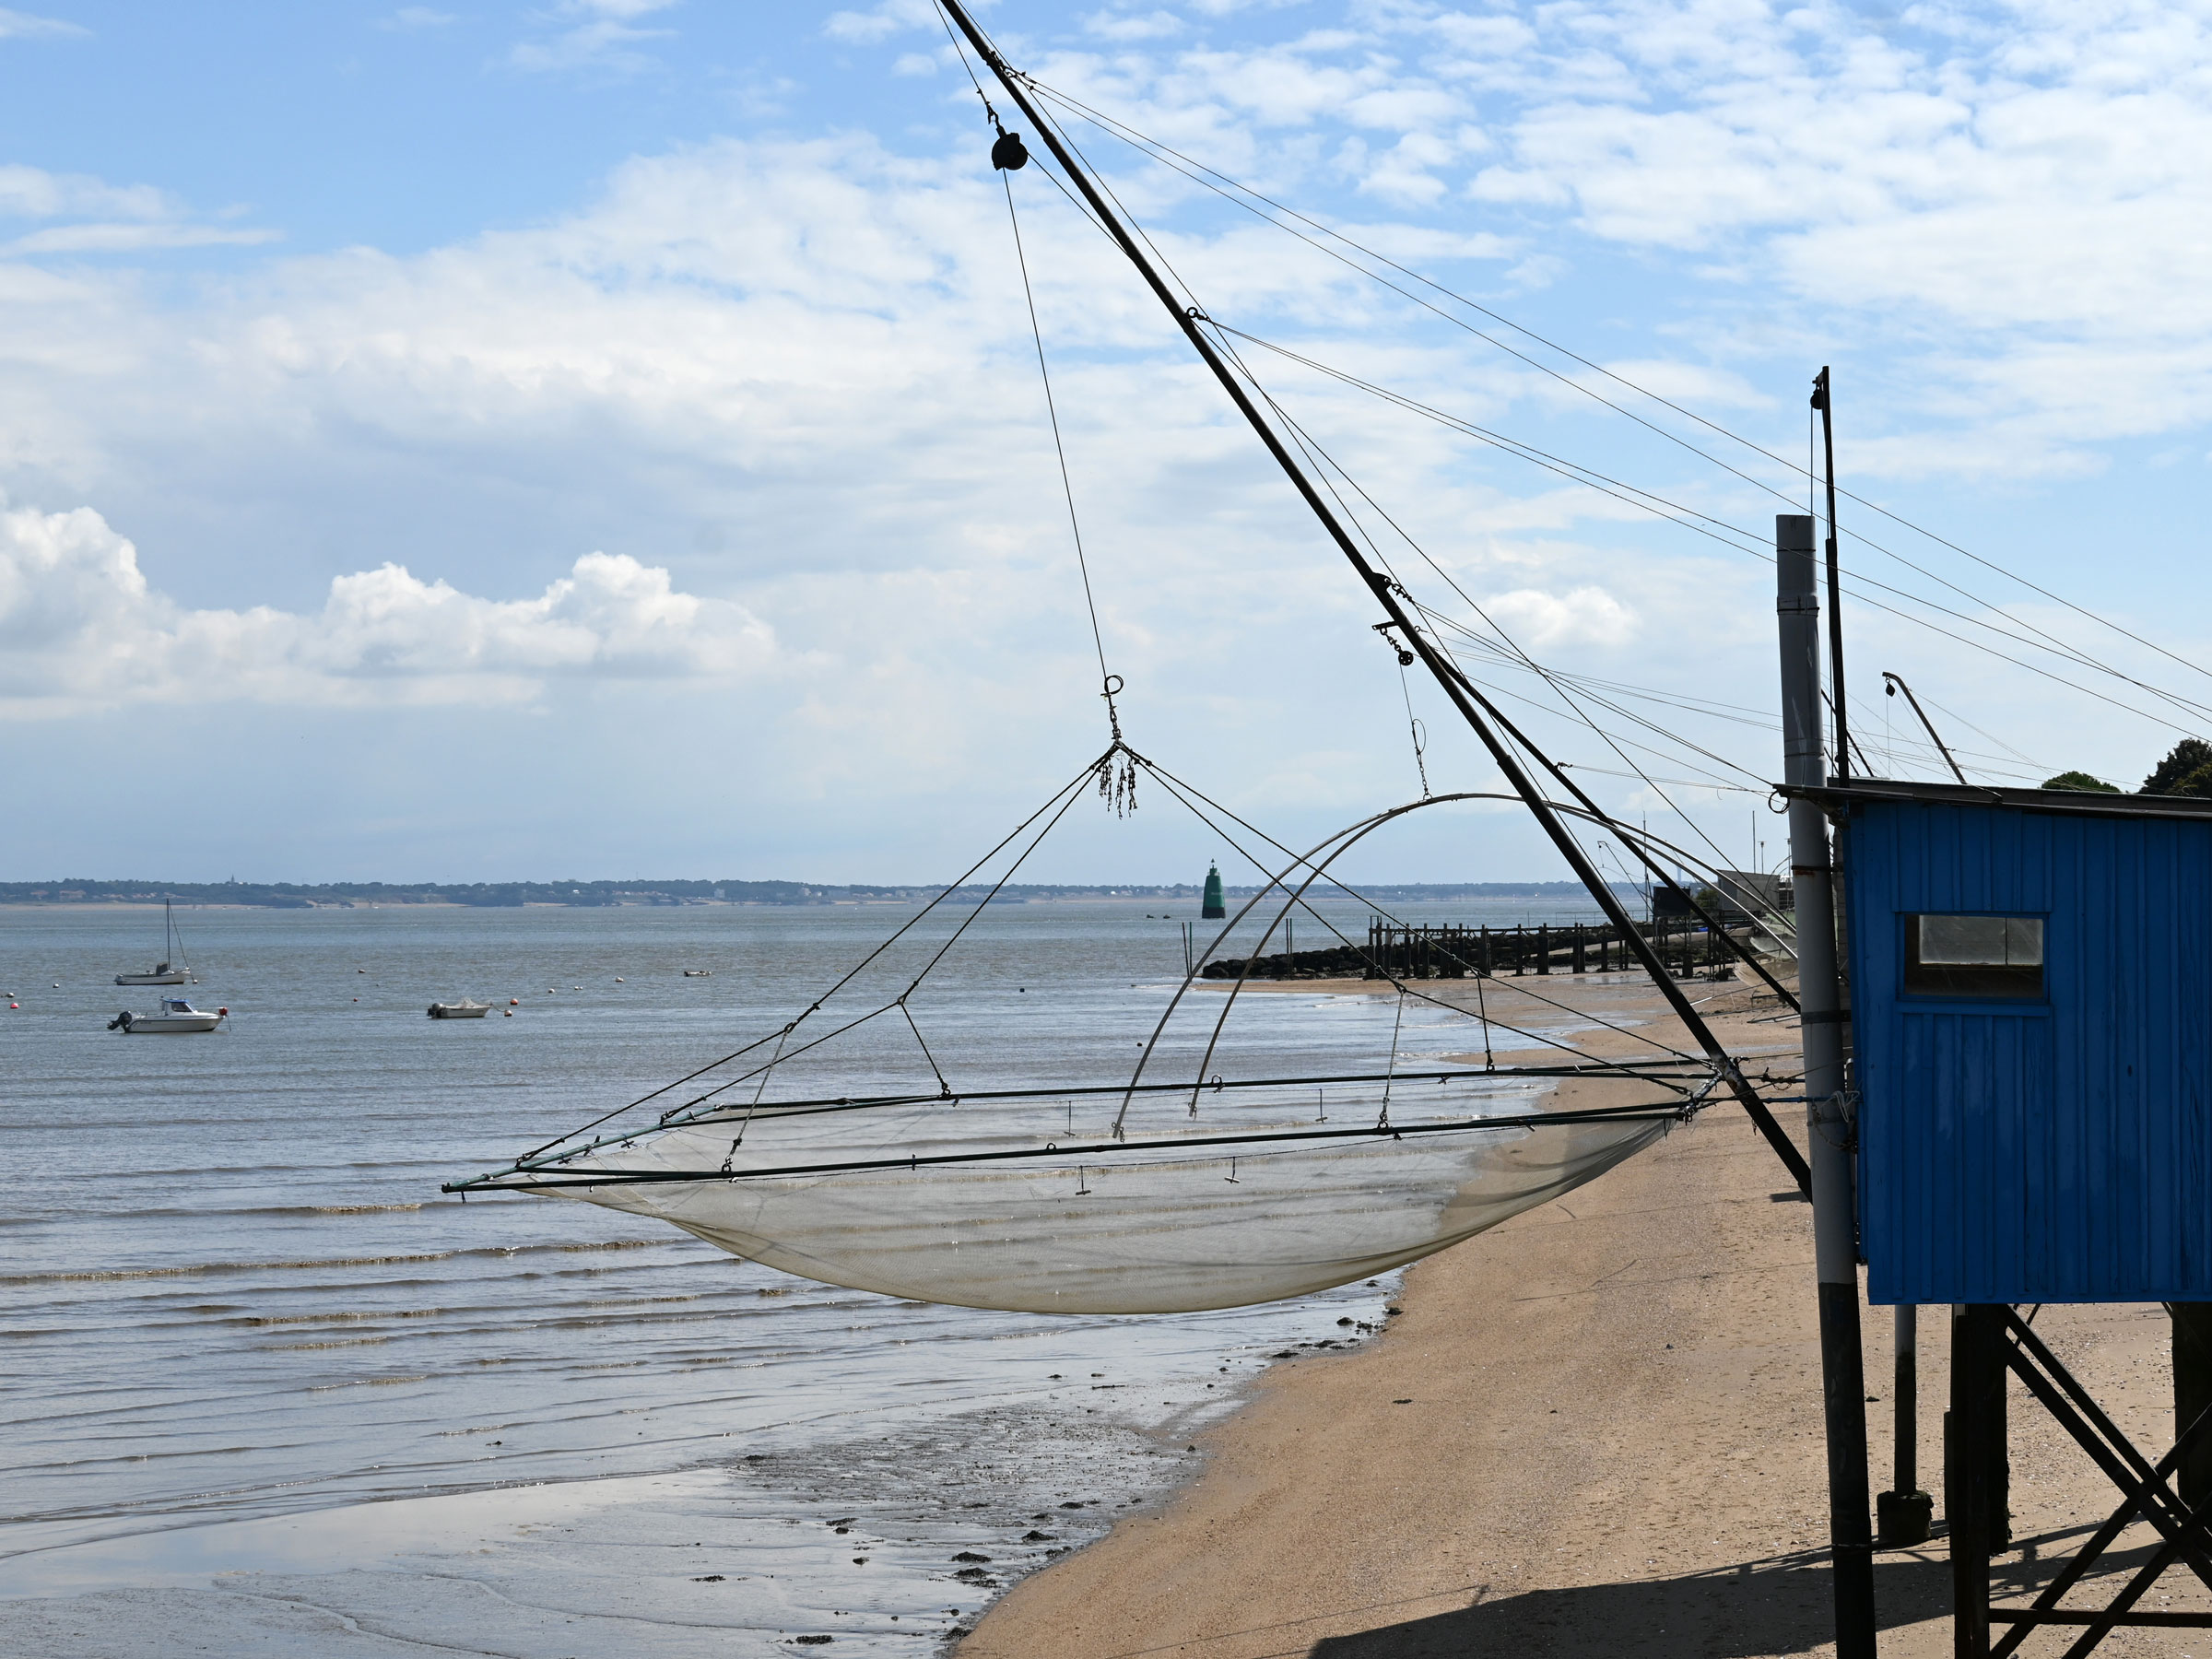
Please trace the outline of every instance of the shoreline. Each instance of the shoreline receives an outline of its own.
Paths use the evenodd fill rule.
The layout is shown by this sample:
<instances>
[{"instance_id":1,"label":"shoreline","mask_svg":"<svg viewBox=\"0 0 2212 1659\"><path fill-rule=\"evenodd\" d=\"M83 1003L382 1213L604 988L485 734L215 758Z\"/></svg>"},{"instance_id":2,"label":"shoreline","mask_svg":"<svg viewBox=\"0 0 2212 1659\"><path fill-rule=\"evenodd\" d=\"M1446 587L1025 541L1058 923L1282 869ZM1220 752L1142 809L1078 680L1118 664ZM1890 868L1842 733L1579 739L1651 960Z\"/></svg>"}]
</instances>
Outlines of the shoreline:
<instances>
[{"instance_id":1,"label":"shoreline","mask_svg":"<svg viewBox=\"0 0 2212 1659\"><path fill-rule=\"evenodd\" d=\"M1380 1659L1478 1653L1797 1653L1818 1649L1826 1625L1825 1502L1808 1212L1739 1108L1720 1104L1605 1177L1406 1269L1400 1315L1363 1351L1271 1366L1239 1412L1198 1440L1207 1454L1195 1477L1160 1506L1015 1585L956 1650L964 1659L1111 1658L1274 1659L1290 1653ZM1540 994L1664 1038L1674 1022L1641 975L1550 977ZM1775 1025L1750 1025L1774 1000L1734 981L1692 987L1732 1047L1772 1049ZM1615 1087L1573 1079L1546 1096L1552 1107L1599 1103ZM1639 1040L1603 1029L1575 1039L1587 1051L1625 1053ZM1284 982L1279 990L1375 993L1373 982ZM1493 1017L1524 1023L1527 1013L1499 1004L1511 980L1488 985ZM1888 1343L1868 1318L1869 1377Z\"/></svg>"},{"instance_id":2,"label":"shoreline","mask_svg":"<svg viewBox=\"0 0 2212 1659\"><path fill-rule=\"evenodd\" d=\"M1818 1334L1809 1207L1739 1107L1724 1102L1594 1182L1406 1268L1399 1317L1359 1352L1278 1363L1259 1377L1243 1407L1197 1441L1206 1454L1195 1477L1163 1503L1013 1586L955 1652L972 1659L1464 1659L1469 1654L1755 1659L1834 1653ZM2107 1479L2015 1383L2010 1441L2014 1549L1994 1561L1995 1594L2016 1606L2037 1592L2113 1500ZM1920 1484L1937 1493L1937 1535L1924 1547L1876 1551L1876 1602L1884 1659L1946 1659L1952 1646L1939 1429L1949 1383L1944 1309L1920 1312ZM2136 1444L2163 1447L2173 1433L2170 1323L2157 1304L2046 1307L2037 1328ZM1763 988L1700 982L1691 990L1724 1042L1741 1055L1795 1056L1795 1031ZM1888 1487L1892 1469L1891 1310L1860 1301L1872 1492ZM1552 975L1545 995L1648 1021L1655 1037L1681 1031L1648 983L1577 986ZM2157 1534L2138 1521L2075 1590L2076 1606L2103 1606L2157 1546ZM2157 1606L2212 1613L2212 1591L2171 1571L2157 1585ZM2107 1644L2122 1655L2180 1653L2160 1630L2117 1631ZM1563 1106L1603 1087L1576 1078L1547 1099ZM1604 1031L1579 1045L1617 1053L1631 1039ZM1802 1112L1780 1114L1802 1147Z\"/></svg>"}]
</instances>

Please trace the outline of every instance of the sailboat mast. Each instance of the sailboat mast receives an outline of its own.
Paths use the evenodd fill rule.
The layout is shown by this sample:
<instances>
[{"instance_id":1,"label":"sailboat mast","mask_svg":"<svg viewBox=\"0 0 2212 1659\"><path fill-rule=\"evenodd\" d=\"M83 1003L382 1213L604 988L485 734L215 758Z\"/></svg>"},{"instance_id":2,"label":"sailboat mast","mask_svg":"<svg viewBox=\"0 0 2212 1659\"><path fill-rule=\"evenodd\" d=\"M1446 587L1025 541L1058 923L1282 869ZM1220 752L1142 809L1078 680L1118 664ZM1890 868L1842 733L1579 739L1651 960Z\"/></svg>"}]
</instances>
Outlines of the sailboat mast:
<instances>
[{"instance_id":1,"label":"sailboat mast","mask_svg":"<svg viewBox=\"0 0 2212 1659\"><path fill-rule=\"evenodd\" d=\"M1030 96L1021 76L1008 65L959 0L938 1L1030 124L1112 238L1129 259L1287 476L1299 494L1422 662L1612 924L1802 1188L1809 1183L1809 1167L1673 977L1510 747L1485 714L1450 666L1408 616L1396 585L1371 566L1349 532L1200 327L1205 314L1194 304L1180 301L1120 215L1104 198Z\"/></svg>"}]
</instances>

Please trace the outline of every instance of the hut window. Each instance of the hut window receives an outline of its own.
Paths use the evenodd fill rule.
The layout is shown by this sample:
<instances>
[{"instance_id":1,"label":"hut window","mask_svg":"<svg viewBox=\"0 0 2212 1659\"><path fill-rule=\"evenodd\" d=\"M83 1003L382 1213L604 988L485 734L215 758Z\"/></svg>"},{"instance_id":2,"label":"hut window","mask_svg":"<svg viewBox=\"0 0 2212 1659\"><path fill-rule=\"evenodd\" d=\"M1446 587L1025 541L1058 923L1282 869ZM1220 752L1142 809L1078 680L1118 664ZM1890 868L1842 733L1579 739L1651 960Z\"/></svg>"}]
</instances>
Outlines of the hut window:
<instances>
[{"instance_id":1,"label":"hut window","mask_svg":"<svg viewBox=\"0 0 2212 1659\"><path fill-rule=\"evenodd\" d=\"M1906 951L1903 989L1909 994L1994 998L2041 998L2044 994L2044 921L2039 917L1930 913L1906 915Z\"/></svg>"}]
</instances>

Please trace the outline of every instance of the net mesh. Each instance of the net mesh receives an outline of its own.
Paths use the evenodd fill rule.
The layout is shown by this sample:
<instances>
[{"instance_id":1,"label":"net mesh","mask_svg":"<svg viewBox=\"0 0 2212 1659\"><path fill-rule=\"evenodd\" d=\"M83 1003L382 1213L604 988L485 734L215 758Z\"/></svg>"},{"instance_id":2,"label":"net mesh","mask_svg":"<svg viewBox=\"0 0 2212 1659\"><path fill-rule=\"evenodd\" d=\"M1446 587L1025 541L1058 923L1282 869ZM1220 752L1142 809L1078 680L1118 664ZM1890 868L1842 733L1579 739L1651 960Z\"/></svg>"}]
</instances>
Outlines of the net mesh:
<instances>
[{"instance_id":1,"label":"net mesh","mask_svg":"<svg viewBox=\"0 0 2212 1659\"><path fill-rule=\"evenodd\" d=\"M1167 1145L1026 1157L1018 1163L926 1164L941 1144L928 1135L900 1140L910 1167L791 1176L747 1173L818 1159L844 1136L806 1119L751 1124L734 1150L728 1125L679 1127L566 1160L563 1179L617 1176L615 1184L568 1187L567 1195L671 1223L737 1256L823 1283L920 1300L1037 1313L1158 1313L1231 1307L1309 1293L1375 1275L1467 1238L1593 1179L1663 1135L1676 1118L1659 1115L1439 1130L1412 1125L1315 1144L1251 1142L1235 1151ZM1040 1150L1031 1139L963 1135L962 1157ZM728 1157L730 1174L684 1180L686 1173L716 1169Z\"/></svg>"}]
</instances>

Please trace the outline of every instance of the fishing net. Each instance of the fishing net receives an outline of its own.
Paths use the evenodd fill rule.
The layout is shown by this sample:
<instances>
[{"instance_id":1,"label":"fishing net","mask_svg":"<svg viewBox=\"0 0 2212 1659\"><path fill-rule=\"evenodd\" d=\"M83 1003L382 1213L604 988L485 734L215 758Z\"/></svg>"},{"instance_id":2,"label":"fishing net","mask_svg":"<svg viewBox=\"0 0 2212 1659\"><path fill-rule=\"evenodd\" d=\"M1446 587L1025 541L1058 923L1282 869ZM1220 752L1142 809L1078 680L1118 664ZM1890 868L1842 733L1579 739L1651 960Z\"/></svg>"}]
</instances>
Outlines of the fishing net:
<instances>
[{"instance_id":1,"label":"fishing net","mask_svg":"<svg viewBox=\"0 0 2212 1659\"><path fill-rule=\"evenodd\" d=\"M1069 1147L999 1124L959 1123L975 1112L940 1105L898 1135L896 1156L833 1114L752 1118L735 1147L729 1122L670 1128L514 1174L499 1184L559 1194L671 1223L737 1256L820 1282L920 1300L1022 1312L1079 1313L1172 1312L1234 1306L1300 1295L1370 1277L1467 1238L1589 1181L1653 1142L1683 1115L1676 1108L1479 1120L1430 1117L1393 1127L1256 1122L1265 1107L1245 1108L1226 1135L1218 1124Z\"/></svg>"},{"instance_id":2,"label":"fishing net","mask_svg":"<svg viewBox=\"0 0 2212 1659\"><path fill-rule=\"evenodd\" d=\"M1478 1025L1484 1064L1402 1071L1399 1034L1408 999L1448 1006L1373 963L1399 997L1387 1051L1357 1071L1222 1077L1223 1063L1296 1059L1281 1030L1265 1053L1233 1043L1226 1028L1243 979L1193 999L1198 968L1264 900L1256 894L1185 969L1124 1082L961 1088L948 1077L1021 1068L996 1026L948 1029L994 1052L978 1066L947 1051L944 1005L917 1009L916 992L971 932L1005 876L975 905L926 934L933 900L797 1016L724 1056L496 1171L447 1184L447 1191L557 1194L670 1223L737 1256L823 1283L919 1300L1038 1313L1147 1313L1226 1308L1310 1293L1371 1276L1455 1243L1594 1179L1695 1114L1719 1078L1711 1063L1651 1040L1632 1063L1580 1053L1560 1030L1521 1031L1480 1008L1449 1010ZM1257 938L1263 950L1296 906L1356 951L1359 947L1307 900L1332 859L1375 829L1450 795L1374 815L1289 862L1261 891L1281 900ZM1559 1079L1609 1080L1608 1105L1543 1112L1545 1091ZM1016 832L1033 847L1098 769L1090 768ZM1562 1057L1558 1063L1498 1066L1492 1032ZM872 1092L919 1065L929 1081L910 1093ZM1194 792L1138 757L1128 756L1176 799ZM1517 996L1557 1019L1575 1011L1526 987ZM1032 1057L1051 1078L1085 1062L1058 1053ZM660 1114L646 1126L616 1127L650 1109ZM801 1077L816 1083L801 1099L784 1091Z\"/></svg>"}]
</instances>

